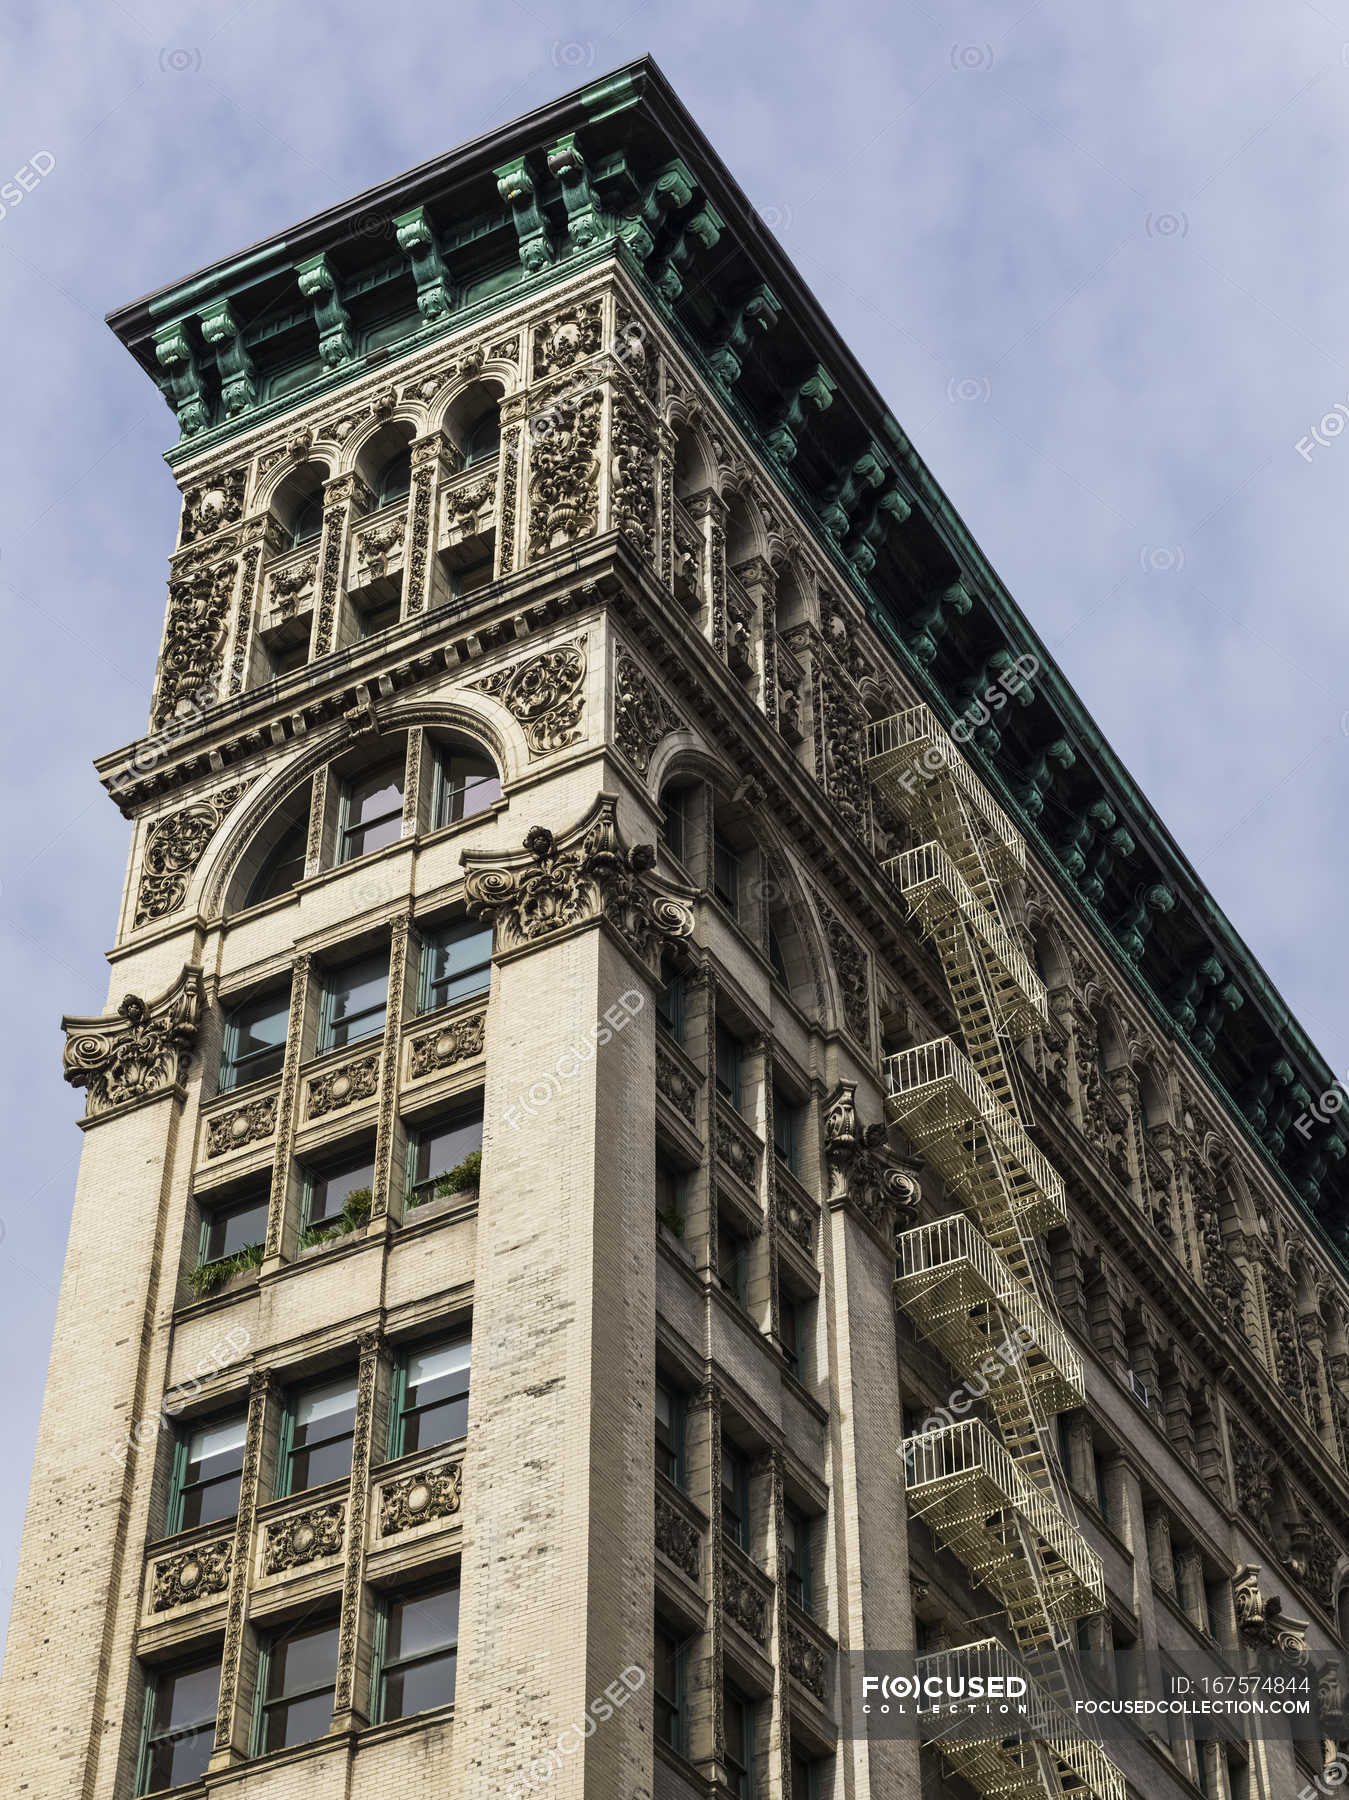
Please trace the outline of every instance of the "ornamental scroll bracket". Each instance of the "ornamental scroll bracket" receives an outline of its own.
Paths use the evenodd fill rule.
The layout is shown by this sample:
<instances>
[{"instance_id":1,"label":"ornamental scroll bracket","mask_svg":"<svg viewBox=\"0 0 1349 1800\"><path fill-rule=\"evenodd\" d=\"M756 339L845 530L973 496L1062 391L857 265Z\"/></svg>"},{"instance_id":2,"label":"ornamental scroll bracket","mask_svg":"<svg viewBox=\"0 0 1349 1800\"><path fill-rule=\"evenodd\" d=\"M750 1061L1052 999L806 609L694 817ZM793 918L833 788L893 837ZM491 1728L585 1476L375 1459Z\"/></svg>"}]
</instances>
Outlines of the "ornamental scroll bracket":
<instances>
[{"instance_id":1,"label":"ornamental scroll bracket","mask_svg":"<svg viewBox=\"0 0 1349 1800\"><path fill-rule=\"evenodd\" d=\"M888 1127L883 1123L862 1126L856 1107L857 1083L841 1082L826 1103L824 1117L825 1154L829 1177L829 1205L851 1204L888 1243L893 1241L900 1217L910 1222L921 1198L916 1164L888 1147Z\"/></svg>"},{"instance_id":2,"label":"ornamental scroll bracket","mask_svg":"<svg viewBox=\"0 0 1349 1800\"><path fill-rule=\"evenodd\" d=\"M655 851L653 844L624 845L616 824L617 796L602 793L587 815L560 838L544 825L533 826L524 839L524 853L502 858L497 853L468 851L462 855L470 912L496 922L499 950L519 949L569 929L601 920L608 922L643 962L653 968L665 943L689 937L694 930L693 892L654 875Z\"/></svg>"},{"instance_id":3,"label":"ornamental scroll bracket","mask_svg":"<svg viewBox=\"0 0 1349 1800\"><path fill-rule=\"evenodd\" d=\"M1306 1669L1310 1660L1306 1638L1309 1622L1288 1617L1282 1612L1282 1600L1277 1596L1266 1597L1262 1590L1259 1565L1246 1565L1238 1570L1233 1580L1233 1595L1240 1638L1257 1659L1272 1659L1296 1670Z\"/></svg>"},{"instance_id":4,"label":"ornamental scroll bracket","mask_svg":"<svg viewBox=\"0 0 1349 1800\"><path fill-rule=\"evenodd\" d=\"M202 1006L202 970L187 964L177 982L153 1002L131 993L122 999L116 1014L90 1018L67 1017L61 1022L67 1038L63 1059L63 1074L69 1084L87 1089L86 1119L92 1119L175 1092L185 1078L189 1057L197 1038Z\"/></svg>"}]
</instances>

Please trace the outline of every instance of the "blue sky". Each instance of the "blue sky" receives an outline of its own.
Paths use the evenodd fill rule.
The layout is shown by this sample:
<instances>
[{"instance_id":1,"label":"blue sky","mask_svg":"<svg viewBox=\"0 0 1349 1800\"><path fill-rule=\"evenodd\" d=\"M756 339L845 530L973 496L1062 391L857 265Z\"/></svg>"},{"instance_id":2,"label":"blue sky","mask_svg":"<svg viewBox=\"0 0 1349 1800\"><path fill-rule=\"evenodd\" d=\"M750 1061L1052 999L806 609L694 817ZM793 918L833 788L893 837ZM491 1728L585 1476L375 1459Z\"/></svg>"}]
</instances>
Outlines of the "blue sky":
<instances>
[{"instance_id":1,"label":"blue sky","mask_svg":"<svg viewBox=\"0 0 1349 1800\"><path fill-rule=\"evenodd\" d=\"M837 324L1165 821L1336 1070L1349 1069L1349 980L1343 956L1349 620L1340 589L1348 532L1349 435L1332 436L1348 405L1349 0L1236 0L1179 7L1154 0L860 4L639 5L591 15L542 0L459 5L168 5L112 0L97 8L12 9L5 29L0 186L36 157L51 170L0 217L6 412L0 497L0 598L14 655L3 720L8 778L0 894L11 1025L2 1039L12 1167L0 1201L0 1415L9 1473L0 1501L0 1621L7 1612L81 1137L79 1097L60 1080L60 1014L100 1011L129 834L89 763L144 729L177 496L159 456L174 435L170 412L101 322L105 311L545 101L644 50L653 53Z\"/></svg>"}]
</instances>

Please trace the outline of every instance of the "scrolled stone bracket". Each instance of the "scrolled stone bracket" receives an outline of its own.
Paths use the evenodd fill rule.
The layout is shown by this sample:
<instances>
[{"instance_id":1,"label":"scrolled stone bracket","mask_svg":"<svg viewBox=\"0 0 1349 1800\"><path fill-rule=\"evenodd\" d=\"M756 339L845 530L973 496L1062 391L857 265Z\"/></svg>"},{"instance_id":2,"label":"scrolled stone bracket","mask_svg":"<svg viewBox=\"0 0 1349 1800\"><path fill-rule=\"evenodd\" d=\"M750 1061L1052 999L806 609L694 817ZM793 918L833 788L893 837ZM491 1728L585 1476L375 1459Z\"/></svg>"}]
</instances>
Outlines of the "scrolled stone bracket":
<instances>
[{"instance_id":1,"label":"scrolled stone bracket","mask_svg":"<svg viewBox=\"0 0 1349 1800\"><path fill-rule=\"evenodd\" d=\"M186 964L178 981L152 1002L132 993L123 998L115 1015L62 1018L62 1028L66 1035L62 1072L67 1083L87 1090L85 1122L168 1095L181 1098L189 1060L197 1039L202 1007L202 969Z\"/></svg>"},{"instance_id":2,"label":"scrolled stone bracket","mask_svg":"<svg viewBox=\"0 0 1349 1800\"><path fill-rule=\"evenodd\" d=\"M857 1083L841 1082L826 1102L824 1116L825 1156L829 1174L829 1207L850 1206L891 1246L897 1229L915 1218L920 1195L916 1164L888 1148L888 1127L883 1123L862 1126L856 1107Z\"/></svg>"},{"instance_id":3,"label":"scrolled stone bracket","mask_svg":"<svg viewBox=\"0 0 1349 1800\"><path fill-rule=\"evenodd\" d=\"M651 844L624 845L616 823L617 796L602 793L588 814L560 838L546 826L536 825L525 835L524 852L503 859L495 853L467 851L462 857L470 912L496 923L498 954L528 948L562 932L599 922L607 923L648 969L654 969L664 945L691 936L694 928L693 890L678 887L654 873L655 849Z\"/></svg>"}]
</instances>

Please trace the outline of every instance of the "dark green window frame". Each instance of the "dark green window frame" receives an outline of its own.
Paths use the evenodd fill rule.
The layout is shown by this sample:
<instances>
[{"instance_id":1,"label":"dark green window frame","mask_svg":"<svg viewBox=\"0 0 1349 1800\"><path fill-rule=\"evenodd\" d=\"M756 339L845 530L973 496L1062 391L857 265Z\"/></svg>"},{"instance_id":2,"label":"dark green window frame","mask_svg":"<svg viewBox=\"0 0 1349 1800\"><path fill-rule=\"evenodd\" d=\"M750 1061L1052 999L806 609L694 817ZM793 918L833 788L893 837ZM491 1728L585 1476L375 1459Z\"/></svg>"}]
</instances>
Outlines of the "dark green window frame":
<instances>
[{"instance_id":1,"label":"dark green window frame","mask_svg":"<svg viewBox=\"0 0 1349 1800\"><path fill-rule=\"evenodd\" d=\"M292 1623L296 1626L305 1625L308 1629L288 1631L283 1627L265 1636L260 1644L256 1679L251 1754L256 1757L293 1743L315 1742L327 1732L327 1723L311 1736L269 1744L272 1717L279 1709L330 1696L329 1723L336 1689L339 1620L335 1617L311 1626L305 1614ZM332 1679L273 1694L269 1693L278 1645L324 1634L330 1634L332 1646Z\"/></svg>"},{"instance_id":2,"label":"dark green window frame","mask_svg":"<svg viewBox=\"0 0 1349 1800\"><path fill-rule=\"evenodd\" d=\"M388 1012L388 951L377 951L323 971L319 1027L316 1054L323 1054L332 1049L343 1048L384 1031ZM383 999L368 1003L353 1012L337 1013L339 995L373 979L376 969L383 969Z\"/></svg>"},{"instance_id":3,"label":"dark green window frame","mask_svg":"<svg viewBox=\"0 0 1349 1800\"><path fill-rule=\"evenodd\" d=\"M738 851L718 833L714 833L713 852L713 894L734 920L740 918L742 860Z\"/></svg>"},{"instance_id":4,"label":"dark green window frame","mask_svg":"<svg viewBox=\"0 0 1349 1800\"><path fill-rule=\"evenodd\" d=\"M135 1793L141 1795L168 1787L186 1785L204 1773L213 1748L222 1654L218 1651L212 1655L161 1666L145 1667L145 1695L138 1753ZM216 1699L200 1719L175 1722L157 1722L156 1715L166 1682L214 1670ZM186 1768L174 1768L175 1751L190 1746L195 1752ZM155 1768L156 1753L161 1747L170 1755L169 1769Z\"/></svg>"},{"instance_id":5,"label":"dark green window frame","mask_svg":"<svg viewBox=\"0 0 1349 1800\"><path fill-rule=\"evenodd\" d=\"M291 997L288 989L275 989L241 998L226 1011L217 1092L225 1093L279 1074L284 1061ZM241 1053L238 1047L241 1030L266 1020L280 1021L280 1037Z\"/></svg>"},{"instance_id":6,"label":"dark green window frame","mask_svg":"<svg viewBox=\"0 0 1349 1800\"><path fill-rule=\"evenodd\" d=\"M717 1239L717 1272L721 1288L743 1312L749 1310L749 1264L750 1240L723 1215L719 1215Z\"/></svg>"},{"instance_id":7,"label":"dark green window frame","mask_svg":"<svg viewBox=\"0 0 1349 1800\"><path fill-rule=\"evenodd\" d=\"M294 1486L294 1468L299 1455L344 1441L349 1445L348 1474L350 1467L350 1448L354 1439L356 1406L358 1402L356 1373L352 1371L349 1375L322 1377L287 1391L282 1415L277 1468L276 1498L282 1498L340 1479L339 1475L325 1476L321 1482L307 1482L303 1488ZM303 1445L295 1444L298 1406L307 1396L340 1386L348 1388L352 1395L351 1426L335 1431L326 1431L315 1437L307 1437Z\"/></svg>"},{"instance_id":8,"label":"dark green window frame","mask_svg":"<svg viewBox=\"0 0 1349 1800\"><path fill-rule=\"evenodd\" d=\"M482 747L447 744L438 744L435 753L432 811L432 829L439 829L475 817L497 803L503 797L500 773L492 756Z\"/></svg>"},{"instance_id":9,"label":"dark green window frame","mask_svg":"<svg viewBox=\"0 0 1349 1800\"><path fill-rule=\"evenodd\" d=\"M406 785L406 752L401 757L393 757L344 781L341 785L335 865L342 866L390 845L401 837ZM388 782L396 788L398 804L370 817L353 821L352 812L357 790L376 782ZM398 828L385 836L379 844L367 845L365 835L395 824ZM376 786L371 797L380 790Z\"/></svg>"},{"instance_id":10,"label":"dark green window frame","mask_svg":"<svg viewBox=\"0 0 1349 1800\"><path fill-rule=\"evenodd\" d=\"M214 1206L202 1203L198 1256L198 1266L203 1266L265 1243L268 1212L270 1208L270 1190L259 1189L246 1196ZM218 1230L231 1218L244 1216L250 1213L258 1214L261 1228L257 1236L243 1238L230 1249L227 1236L222 1236L218 1243L212 1242Z\"/></svg>"},{"instance_id":11,"label":"dark green window frame","mask_svg":"<svg viewBox=\"0 0 1349 1800\"><path fill-rule=\"evenodd\" d=\"M663 958L661 964L661 985L657 991L656 1006L657 1022L676 1044L683 1045L685 1040L687 1001L687 983L685 975L667 958Z\"/></svg>"},{"instance_id":12,"label":"dark green window frame","mask_svg":"<svg viewBox=\"0 0 1349 1800\"><path fill-rule=\"evenodd\" d=\"M788 1598L807 1614L813 1611L813 1563L811 1537L812 1526L810 1520L796 1509L788 1506L784 1515L788 1528L786 1550L786 1587Z\"/></svg>"},{"instance_id":13,"label":"dark green window frame","mask_svg":"<svg viewBox=\"0 0 1349 1800\"><path fill-rule=\"evenodd\" d=\"M389 1461L411 1453L407 1444L409 1419L421 1417L442 1406L462 1403L465 1414L464 1430L422 1439L420 1424L416 1435L421 1439L413 1448L418 1451L457 1441L465 1434L467 1409L471 1393L472 1363L472 1339L470 1330L462 1329L443 1338L407 1346L399 1357L395 1369L387 1453ZM409 1379L410 1365L414 1358L433 1354L439 1351L451 1352L461 1350L467 1352L462 1372L462 1384L457 1383L445 1394L423 1400L409 1399L410 1387Z\"/></svg>"},{"instance_id":14,"label":"dark green window frame","mask_svg":"<svg viewBox=\"0 0 1349 1800\"><path fill-rule=\"evenodd\" d=\"M750 1540L749 1476L747 1459L735 1446L723 1442L721 1450L720 1483L720 1500L723 1531L738 1548L748 1553Z\"/></svg>"},{"instance_id":15,"label":"dark green window frame","mask_svg":"<svg viewBox=\"0 0 1349 1800\"><path fill-rule=\"evenodd\" d=\"M405 1204L415 1207L434 1197L436 1184L446 1175L450 1174L474 1151L481 1152L484 1120L483 1096L479 1093L466 1102L448 1112L409 1130L407 1136ZM417 1173L422 1147L430 1138L446 1131L466 1131L477 1140L457 1160L443 1168L432 1168L429 1157L426 1173Z\"/></svg>"},{"instance_id":16,"label":"dark green window frame","mask_svg":"<svg viewBox=\"0 0 1349 1800\"><path fill-rule=\"evenodd\" d=\"M715 1026L715 1084L718 1092L737 1112L741 1109L743 1094L743 1068L744 1048L742 1042L720 1019Z\"/></svg>"},{"instance_id":17,"label":"dark green window frame","mask_svg":"<svg viewBox=\"0 0 1349 1800\"><path fill-rule=\"evenodd\" d=\"M477 994L487 992L490 988L493 930L474 921L460 918L427 930L423 938L419 967L418 1014L436 1010ZM446 974L435 976L435 970L438 953L445 953L448 959ZM456 960L450 951L455 944L464 946L463 956Z\"/></svg>"},{"instance_id":18,"label":"dark green window frame","mask_svg":"<svg viewBox=\"0 0 1349 1800\"><path fill-rule=\"evenodd\" d=\"M655 1452L657 1471L678 1488L685 1489L687 1480L686 1457L687 1408L685 1394L670 1383L658 1377L656 1383Z\"/></svg>"},{"instance_id":19,"label":"dark green window frame","mask_svg":"<svg viewBox=\"0 0 1349 1800\"><path fill-rule=\"evenodd\" d=\"M754 1743L755 1705L727 1682L723 1690L723 1715L725 1723L725 1747L726 1765L730 1775L730 1790L737 1800L752 1800L754 1784ZM738 1738L740 1754L732 1747Z\"/></svg>"},{"instance_id":20,"label":"dark green window frame","mask_svg":"<svg viewBox=\"0 0 1349 1800\"><path fill-rule=\"evenodd\" d=\"M460 1584L457 1577L451 1582L439 1581L393 1592L381 1598L376 1615L372 1665L371 1700L371 1724L378 1724L392 1718L415 1717L436 1707L453 1705L457 1683L457 1656L459 1641L459 1606ZM422 1650L396 1656L390 1654L391 1617L397 1607L440 1596L448 1597L455 1596L453 1635ZM450 1665L449 1695L431 1707L389 1712L388 1697L391 1681L414 1670L423 1670L438 1663Z\"/></svg>"},{"instance_id":21,"label":"dark green window frame","mask_svg":"<svg viewBox=\"0 0 1349 1800\"><path fill-rule=\"evenodd\" d=\"M342 1213L347 1196L363 1187L373 1189L374 1171L374 1148L367 1149L326 1165L302 1165L302 1187L300 1233L302 1237L312 1228L333 1225ZM350 1187L342 1190L335 1206L330 1202L328 1188L348 1176L356 1176ZM315 1199L321 1187L324 1206L321 1214L315 1215Z\"/></svg>"},{"instance_id":22,"label":"dark green window frame","mask_svg":"<svg viewBox=\"0 0 1349 1800\"><path fill-rule=\"evenodd\" d=\"M776 1157L790 1173L799 1176L801 1124L801 1108L790 1102L782 1092L775 1087L773 1097L774 1146Z\"/></svg>"},{"instance_id":23,"label":"dark green window frame","mask_svg":"<svg viewBox=\"0 0 1349 1800\"><path fill-rule=\"evenodd\" d=\"M185 1421L179 1426L175 1441L169 1500L166 1513L166 1534L172 1535L200 1524L211 1523L236 1516L244 1457L248 1409L244 1408L198 1420ZM213 1475L192 1477L189 1473L191 1444L199 1432L237 1430L238 1465ZM235 1504L226 1511L210 1510L217 1502L204 1500L205 1496L217 1493L233 1484ZM196 1495L198 1509L204 1502L208 1510L189 1520L186 1516L193 1508Z\"/></svg>"},{"instance_id":24,"label":"dark green window frame","mask_svg":"<svg viewBox=\"0 0 1349 1800\"><path fill-rule=\"evenodd\" d=\"M658 1619L656 1625L657 1644L653 1670L653 1703L655 1736L679 1754L686 1755L688 1738L687 1699L687 1643ZM665 1639L667 1654L662 1657L660 1639Z\"/></svg>"}]
</instances>

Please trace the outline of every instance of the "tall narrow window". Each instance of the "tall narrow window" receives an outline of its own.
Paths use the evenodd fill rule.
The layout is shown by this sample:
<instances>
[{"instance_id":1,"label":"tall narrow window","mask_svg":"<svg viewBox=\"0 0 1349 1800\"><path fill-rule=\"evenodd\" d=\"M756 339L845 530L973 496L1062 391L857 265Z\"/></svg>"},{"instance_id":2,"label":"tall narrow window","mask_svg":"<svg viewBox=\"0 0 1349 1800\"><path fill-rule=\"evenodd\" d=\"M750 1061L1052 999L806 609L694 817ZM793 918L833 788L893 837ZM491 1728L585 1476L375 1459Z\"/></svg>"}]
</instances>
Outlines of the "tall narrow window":
<instances>
[{"instance_id":1,"label":"tall narrow window","mask_svg":"<svg viewBox=\"0 0 1349 1800\"><path fill-rule=\"evenodd\" d=\"M809 1612L813 1604L810 1522L790 1505L784 1513L786 1585L788 1598L804 1611Z\"/></svg>"},{"instance_id":2,"label":"tall narrow window","mask_svg":"<svg viewBox=\"0 0 1349 1800\"><path fill-rule=\"evenodd\" d=\"M666 786L661 792L660 801L663 816L661 830L662 840L675 858L681 862L685 862L688 839L688 813L689 789L685 787Z\"/></svg>"},{"instance_id":3,"label":"tall narrow window","mask_svg":"<svg viewBox=\"0 0 1349 1800\"><path fill-rule=\"evenodd\" d=\"M370 853L398 840L402 836L404 759L400 756L345 783L342 790L336 862L340 865Z\"/></svg>"},{"instance_id":4,"label":"tall narrow window","mask_svg":"<svg viewBox=\"0 0 1349 1800\"><path fill-rule=\"evenodd\" d=\"M491 459L497 455L500 445L500 418L498 409L494 406L483 415L472 428L464 445L464 466L469 467Z\"/></svg>"},{"instance_id":5,"label":"tall narrow window","mask_svg":"<svg viewBox=\"0 0 1349 1800\"><path fill-rule=\"evenodd\" d=\"M375 1669L375 1714L377 1722L405 1717L454 1702L456 1683L460 1593L458 1581L392 1596L384 1613Z\"/></svg>"},{"instance_id":6,"label":"tall narrow window","mask_svg":"<svg viewBox=\"0 0 1349 1800\"><path fill-rule=\"evenodd\" d=\"M739 1800L752 1800L753 1729L753 1706L728 1683L724 1690L724 1720L726 1763L731 1793Z\"/></svg>"},{"instance_id":7,"label":"tall narrow window","mask_svg":"<svg viewBox=\"0 0 1349 1800\"><path fill-rule=\"evenodd\" d=\"M480 1154L483 1140L483 1105L479 1099L416 1128L410 1137L408 1167L410 1179L408 1200L414 1206L430 1199L479 1187L478 1175L470 1159Z\"/></svg>"},{"instance_id":8,"label":"tall narrow window","mask_svg":"<svg viewBox=\"0 0 1349 1800\"><path fill-rule=\"evenodd\" d=\"M220 1654L152 1670L147 1678L146 1701L136 1791L141 1794L177 1787L198 1779L205 1773L212 1751L220 1681Z\"/></svg>"},{"instance_id":9,"label":"tall narrow window","mask_svg":"<svg viewBox=\"0 0 1349 1800\"><path fill-rule=\"evenodd\" d=\"M324 977L318 1046L319 1053L344 1046L384 1030L387 1010L388 952L379 952L329 970Z\"/></svg>"},{"instance_id":10,"label":"tall narrow window","mask_svg":"<svg viewBox=\"0 0 1349 1800\"><path fill-rule=\"evenodd\" d=\"M292 531L292 546L297 547L318 537L322 532L324 505L324 497L321 489L304 501L296 515Z\"/></svg>"},{"instance_id":11,"label":"tall narrow window","mask_svg":"<svg viewBox=\"0 0 1349 1800\"><path fill-rule=\"evenodd\" d=\"M748 1310L749 1240L731 1224L724 1212L718 1215L717 1246L717 1267L720 1284L724 1292L743 1310Z\"/></svg>"},{"instance_id":12,"label":"tall narrow window","mask_svg":"<svg viewBox=\"0 0 1349 1800\"><path fill-rule=\"evenodd\" d=\"M658 1379L655 1390L655 1458L657 1471L676 1486L684 1487L685 1406L683 1396L668 1383Z\"/></svg>"},{"instance_id":13,"label":"tall narrow window","mask_svg":"<svg viewBox=\"0 0 1349 1800\"><path fill-rule=\"evenodd\" d=\"M773 1095L774 1115L774 1147L777 1158L792 1174L800 1174L800 1154L801 1111L775 1084Z\"/></svg>"},{"instance_id":14,"label":"tall narrow window","mask_svg":"<svg viewBox=\"0 0 1349 1800\"><path fill-rule=\"evenodd\" d=\"M433 809L434 829L465 820L480 813L500 800L502 792L499 773L493 760L485 752L441 745L437 758Z\"/></svg>"},{"instance_id":15,"label":"tall narrow window","mask_svg":"<svg viewBox=\"0 0 1349 1800\"><path fill-rule=\"evenodd\" d=\"M423 940L420 971L419 1011L424 1012L440 1008L489 988L493 935L492 927L467 920L458 920L427 932Z\"/></svg>"},{"instance_id":16,"label":"tall narrow window","mask_svg":"<svg viewBox=\"0 0 1349 1800\"><path fill-rule=\"evenodd\" d=\"M658 1621L655 1630L653 1683L654 1727L656 1737L680 1753L684 1752L687 1739L685 1709L685 1660L683 1647L679 1639Z\"/></svg>"},{"instance_id":17,"label":"tall narrow window","mask_svg":"<svg viewBox=\"0 0 1349 1800\"><path fill-rule=\"evenodd\" d=\"M790 1800L817 1800L818 1786L815 1777L815 1765L802 1753L793 1748L791 1759L791 1781Z\"/></svg>"},{"instance_id":18,"label":"tall narrow window","mask_svg":"<svg viewBox=\"0 0 1349 1800\"><path fill-rule=\"evenodd\" d=\"M377 485L378 505L383 506L408 495L411 484L411 450L409 446L395 453L385 464L380 474Z\"/></svg>"},{"instance_id":19,"label":"tall narrow window","mask_svg":"<svg viewBox=\"0 0 1349 1800\"><path fill-rule=\"evenodd\" d=\"M278 1498L349 1476L356 1409L356 1383L350 1376L299 1389L290 1398L282 1426L282 1446Z\"/></svg>"},{"instance_id":20,"label":"tall narrow window","mask_svg":"<svg viewBox=\"0 0 1349 1800\"><path fill-rule=\"evenodd\" d=\"M462 1438L466 1433L471 1367L471 1336L466 1332L433 1344L409 1349L397 1369L390 1456L396 1457Z\"/></svg>"},{"instance_id":21,"label":"tall narrow window","mask_svg":"<svg viewBox=\"0 0 1349 1800\"><path fill-rule=\"evenodd\" d=\"M742 1045L732 1032L718 1020L715 1035L715 1079L718 1092L738 1111L742 1102Z\"/></svg>"},{"instance_id":22,"label":"tall narrow window","mask_svg":"<svg viewBox=\"0 0 1349 1800\"><path fill-rule=\"evenodd\" d=\"M744 1456L734 1447L724 1444L721 1453L721 1509L724 1534L740 1549L748 1551L750 1538L749 1513L749 1488L748 1465Z\"/></svg>"},{"instance_id":23,"label":"tall narrow window","mask_svg":"<svg viewBox=\"0 0 1349 1800\"><path fill-rule=\"evenodd\" d=\"M225 1092L279 1073L284 1059L290 1000L289 992L275 992L253 996L235 1005L226 1015L218 1091Z\"/></svg>"},{"instance_id":24,"label":"tall narrow window","mask_svg":"<svg viewBox=\"0 0 1349 1800\"><path fill-rule=\"evenodd\" d=\"M779 1334L784 1354L791 1372L798 1380L802 1380L806 1339L803 1316L804 1306L786 1287L779 1286Z\"/></svg>"},{"instance_id":25,"label":"tall narrow window","mask_svg":"<svg viewBox=\"0 0 1349 1800\"><path fill-rule=\"evenodd\" d=\"M669 956L663 956L660 965L661 984L656 997L656 1020L676 1043L684 1044L687 1001L687 983L683 973Z\"/></svg>"},{"instance_id":26,"label":"tall narrow window","mask_svg":"<svg viewBox=\"0 0 1349 1800\"><path fill-rule=\"evenodd\" d=\"M713 880L713 891L716 898L734 918L739 916L741 885L741 863L739 855L731 845L718 834L714 837Z\"/></svg>"},{"instance_id":27,"label":"tall narrow window","mask_svg":"<svg viewBox=\"0 0 1349 1800\"><path fill-rule=\"evenodd\" d=\"M338 1624L334 1622L308 1626L301 1622L270 1637L263 1645L258 1687L259 1703L254 1747L256 1755L313 1740L326 1734L332 1718L337 1664Z\"/></svg>"},{"instance_id":28,"label":"tall narrow window","mask_svg":"<svg viewBox=\"0 0 1349 1800\"><path fill-rule=\"evenodd\" d=\"M209 1420L180 1432L176 1448L168 1514L168 1530L170 1534L235 1516L238 1507L247 1421L246 1411Z\"/></svg>"}]
</instances>

